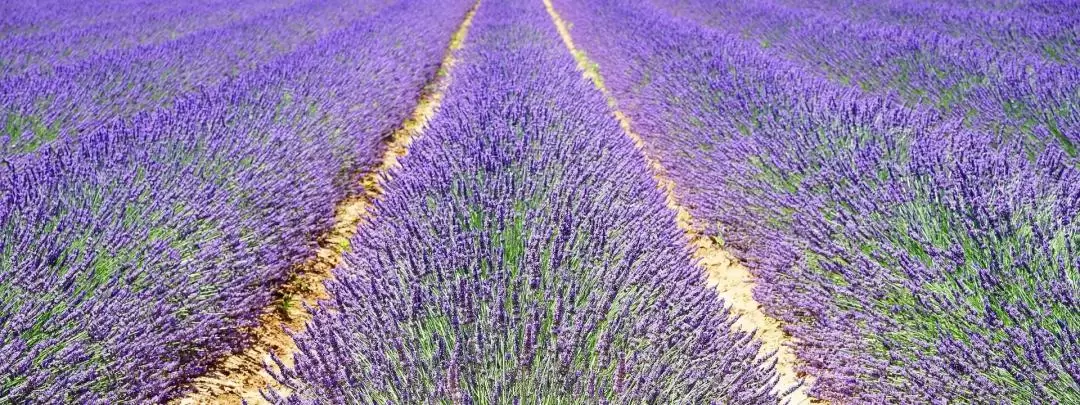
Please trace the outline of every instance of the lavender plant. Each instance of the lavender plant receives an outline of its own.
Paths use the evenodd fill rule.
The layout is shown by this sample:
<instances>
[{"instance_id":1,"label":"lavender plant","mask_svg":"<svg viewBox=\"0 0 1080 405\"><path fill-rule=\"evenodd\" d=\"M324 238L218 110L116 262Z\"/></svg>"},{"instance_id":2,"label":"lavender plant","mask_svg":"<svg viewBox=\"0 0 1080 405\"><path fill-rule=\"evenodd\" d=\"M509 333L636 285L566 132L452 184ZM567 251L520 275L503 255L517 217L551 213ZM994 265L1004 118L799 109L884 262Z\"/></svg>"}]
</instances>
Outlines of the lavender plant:
<instances>
[{"instance_id":1,"label":"lavender plant","mask_svg":"<svg viewBox=\"0 0 1080 405\"><path fill-rule=\"evenodd\" d=\"M286 367L280 376L293 394L267 393L269 400L289 403L777 403L779 394L769 354L761 352L752 334L732 330L734 321L691 260L683 237L641 157L617 125L600 94L580 74L539 2L481 2L441 110L390 176L384 197L375 203L373 222L361 228L329 288L334 300L319 307L306 331L299 335L295 369Z\"/></svg>"},{"instance_id":2,"label":"lavender plant","mask_svg":"<svg viewBox=\"0 0 1080 405\"><path fill-rule=\"evenodd\" d=\"M1075 9L1047 16L1043 13L1028 12L1015 15L1023 24L984 15L989 11L968 9L962 24L969 32L954 30L949 22L935 23L932 14L924 24L911 24L851 17L847 6L823 6L819 9L806 9L781 2L729 2L726 7L714 7L717 2L689 0L690 7L672 7L676 13L724 30L737 30L758 40L763 47L775 48L791 58L827 74L834 80L869 91L895 94L907 103L932 106L941 112L966 119L967 125L975 129L1023 141L1008 143L1034 159L1048 143L1055 143L1072 158L1077 158L1080 141L1080 129L1074 125L1080 120L1080 69L1077 65L1077 21L1080 17ZM971 20L990 20L984 24L972 24Z\"/></svg>"},{"instance_id":3,"label":"lavender plant","mask_svg":"<svg viewBox=\"0 0 1080 405\"><path fill-rule=\"evenodd\" d=\"M122 20L140 12L155 12L163 8L174 7L179 4L169 4L143 0L117 1L105 3L83 2L65 2L61 0L46 0L42 1L26 0L13 0L0 4L4 13L0 14L0 39L24 35L43 34L62 30L65 26L71 29L77 29L111 20Z\"/></svg>"},{"instance_id":4,"label":"lavender plant","mask_svg":"<svg viewBox=\"0 0 1080 405\"><path fill-rule=\"evenodd\" d=\"M243 349L248 342L240 330L253 324L293 265L311 256L317 236L331 225L335 204L356 186L356 173L373 164L384 138L404 119L441 58L450 36L468 6L465 1L400 3L220 87L178 97L172 108L137 114L129 120L116 120L71 142L59 142L0 163L0 360L0 403L130 403L163 402L184 392L184 382L202 373L220 356Z\"/></svg>"},{"instance_id":5,"label":"lavender plant","mask_svg":"<svg viewBox=\"0 0 1080 405\"><path fill-rule=\"evenodd\" d=\"M96 8L83 11L87 14L74 16L64 12L74 8L75 4L65 3L42 8L39 1L31 4L11 4L5 12L29 18L36 18L32 25L25 30L13 26L2 30L5 35L0 43L0 77L13 76L38 68L48 69L59 64L70 64L100 53L139 46L156 44L226 26L287 7L288 3L282 1L260 2L228 2L217 0L186 2L155 2L151 4L132 4L122 10L127 13L97 15L108 9L100 2L88 2ZM93 17L80 24L81 18Z\"/></svg>"},{"instance_id":6,"label":"lavender plant","mask_svg":"<svg viewBox=\"0 0 1080 405\"><path fill-rule=\"evenodd\" d=\"M80 134L94 131L113 119L129 117L141 111L168 108L177 97L203 88L212 89L227 81L266 66L280 65L278 60L329 34L345 29L370 15L374 11L355 2L314 2L308 1L231 25L155 45L147 45L129 49L118 49L93 56L73 64L56 63L45 68L0 79L0 119L4 124L0 137L0 157L29 152L56 139L77 138Z\"/></svg>"},{"instance_id":7,"label":"lavender plant","mask_svg":"<svg viewBox=\"0 0 1080 405\"><path fill-rule=\"evenodd\" d=\"M695 9L700 11L695 17L712 24L742 16L739 28L749 34L779 33L786 29L777 25L782 19L792 23L795 30L800 30L796 26L805 24L818 25L817 21L787 20L797 16L808 17L812 20L831 17L845 25L854 24L868 27L872 25L889 30L916 29L910 32L936 33L948 38L970 40L998 51L1013 54L1028 54L1060 62L1080 56L1076 47L1077 24L1076 2L1056 0L1045 2L1016 2L988 8L986 3L962 4L954 2L877 0L849 2L831 0L747 2L743 1L719 2L708 0L662 0L655 3L664 7L690 16ZM849 27L839 27L837 34ZM768 19L774 20L766 24L761 24Z\"/></svg>"},{"instance_id":8,"label":"lavender plant","mask_svg":"<svg viewBox=\"0 0 1080 405\"><path fill-rule=\"evenodd\" d=\"M1077 204L1080 200L1079 178L1064 144L1051 143L1029 156L1019 152L1024 142L922 107L902 107L895 99L827 80L816 67L789 60L787 54L745 39L742 34L708 29L655 7L628 2L598 0L586 2L555 2L581 46L592 58L624 111L678 184L679 194L698 220L750 265L759 283L754 295L796 337L803 370L817 376L813 395L846 403L928 402L955 403L1077 402L1080 398L1080 358L1075 355L1080 324Z\"/></svg>"}]
</instances>

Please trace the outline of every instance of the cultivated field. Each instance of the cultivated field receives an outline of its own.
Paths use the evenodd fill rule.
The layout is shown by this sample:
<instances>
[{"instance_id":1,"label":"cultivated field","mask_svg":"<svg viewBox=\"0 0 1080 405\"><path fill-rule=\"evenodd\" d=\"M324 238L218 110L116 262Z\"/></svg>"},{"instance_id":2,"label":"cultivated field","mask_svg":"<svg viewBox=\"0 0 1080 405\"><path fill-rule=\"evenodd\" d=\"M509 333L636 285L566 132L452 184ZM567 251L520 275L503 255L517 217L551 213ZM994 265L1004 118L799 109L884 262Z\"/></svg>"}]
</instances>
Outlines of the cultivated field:
<instances>
[{"instance_id":1,"label":"cultivated field","mask_svg":"<svg viewBox=\"0 0 1080 405\"><path fill-rule=\"evenodd\" d=\"M0 404L284 403L303 404L1012 404L1080 404L1080 3L1072 0L199 0L8 0L0 7Z\"/></svg>"}]
</instances>

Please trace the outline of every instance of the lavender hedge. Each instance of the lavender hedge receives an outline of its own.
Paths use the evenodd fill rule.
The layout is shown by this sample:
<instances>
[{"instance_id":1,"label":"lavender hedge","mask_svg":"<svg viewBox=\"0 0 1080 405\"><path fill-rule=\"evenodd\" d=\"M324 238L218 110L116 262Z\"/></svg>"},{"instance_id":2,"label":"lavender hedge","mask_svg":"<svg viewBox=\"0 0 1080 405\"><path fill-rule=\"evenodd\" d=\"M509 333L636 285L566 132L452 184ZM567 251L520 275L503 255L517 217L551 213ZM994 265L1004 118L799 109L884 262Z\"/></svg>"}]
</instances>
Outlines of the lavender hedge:
<instances>
[{"instance_id":1,"label":"lavender hedge","mask_svg":"<svg viewBox=\"0 0 1080 405\"><path fill-rule=\"evenodd\" d=\"M1074 61L1080 54L1075 41L1079 15L1076 11L1077 2L1057 0L1038 2L1026 1L987 7L989 3L965 4L959 2L872 0L856 2L829 0L813 0L800 2L784 0L757 2L738 1L718 2L711 0L661 0L654 3L682 12L687 16L710 24L737 23L735 27L755 36L766 33L764 40L771 44L774 34L780 34L779 39L795 31L803 30L800 25L820 25L815 19L833 18L842 24L836 31L827 30L820 34L835 35L837 39L847 41L840 34L850 28L849 24L873 26L879 29L925 34L973 42L1000 52L1038 56L1050 61ZM789 27L777 26L780 18L793 24ZM787 20L798 16L811 18L809 20ZM768 18L774 20L763 25ZM694 10L700 11L692 16Z\"/></svg>"},{"instance_id":2,"label":"lavender hedge","mask_svg":"<svg viewBox=\"0 0 1080 405\"><path fill-rule=\"evenodd\" d=\"M276 61L323 37L346 28L369 15L375 10L383 9L388 1L380 1L365 6L360 3L338 0L333 2L307 1L244 21L159 44L151 44L129 49L119 49L95 55L71 64L58 60L47 67L0 79L0 119L5 124L0 136L0 158L29 152L56 139L67 140L96 130L113 119L129 117L141 111L168 108L177 97L202 89L213 89L229 79L235 79L259 68L284 63Z\"/></svg>"},{"instance_id":3,"label":"lavender hedge","mask_svg":"<svg viewBox=\"0 0 1080 405\"><path fill-rule=\"evenodd\" d=\"M331 225L334 207L380 152L380 139L390 133L408 114L425 82L433 76L451 35L467 9L467 1L402 2L219 87L178 97L171 108L139 113L129 120L114 120L72 142L59 142L0 163L0 359L0 403L138 403L163 401L183 393L185 381L204 372L215 359L248 344L240 329L252 325L292 266L312 255L316 237Z\"/></svg>"},{"instance_id":4,"label":"lavender hedge","mask_svg":"<svg viewBox=\"0 0 1080 405\"><path fill-rule=\"evenodd\" d=\"M12 0L0 4L0 10L4 11L0 16L0 38L8 38L23 35L44 34L69 29L78 29L112 20L122 20L140 12L152 13L166 8L185 7L181 4L156 2L152 0L127 0L105 3L83 2L68 2L64 0Z\"/></svg>"},{"instance_id":5,"label":"lavender hedge","mask_svg":"<svg viewBox=\"0 0 1080 405\"><path fill-rule=\"evenodd\" d=\"M676 0L683 5L660 3L686 17L713 27L750 36L764 47L775 48L796 61L820 70L837 81L869 91L894 94L910 104L924 104L966 120L968 127L1024 141L1018 145L1033 160L1047 143L1055 143L1075 160L1080 152L1080 47L1076 46L1080 33L1080 7L1049 14L1022 9L1006 19L999 12L943 5L937 8L956 9L951 17L939 16L940 12L915 12L893 17L886 5L876 4L862 7L877 10L880 18L865 18L838 3L807 9L803 4L780 1L758 2L725 2L721 8L715 0ZM919 10L918 2L893 7Z\"/></svg>"},{"instance_id":6,"label":"lavender hedge","mask_svg":"<svg viewBox=\"0 0 1080 405\"><path fill-rule=\"evenodd\" d=\"M441 110L391 175L383 198L374 203L373 222L361 228L329 288L334 298L318 308L306 331L298 335L296 366L279 375L293 394L267 393L269 400L288 403L777 403L779 394L769 354L761 353L753 335L732 330L734 321L692 262L682 235L644 163L644 159L616 124L602 97L580 74L540 2L481 2Z\"/></svg>"},{"instance_id":7,"label":"lavender hedge","mask_svg":"<svg viewBox=\"0 0 1080 405\"><path fill-rule=\"evenodd\" d=\"M1080 358L1075 351L1080 334L1080 216L1080 179L1065 143L1051 142L1028 155L1022 152L1027 140L1015 133L1003 133L919 106L903 107L894 99L828 80L816 66L790 60L790 53L761 45L738 32L708 29L656 7L627 1L559 1L555 6L572 25L572 35L595 62L624 111L678 184L679 195L699 221L750 265L759 282L754 295L797 339L804 370L818 377L812 395L845 403L1030 403L1074 403L1080 401ZM877 52L850 35L832 39L856 52ZM825 53L826 60L844 64L842 55ZM1064 111L1049 118L1065 119L1073 113ZM979 102L977 93L960 104ZM816 36L810 26L799 35Z\"/></svg>"},{"instance_id":8,"label":"lavender hedge","mask_svg":"<svg viewBox=\"0 0 1080 405\"><path fill-rule=\"evenodd\" d=\"M85 2L94 7L75 16L67 12L78 8L76 4L64 3L42 6L41 2L8 4L3 12L33 21L0 29L0 77L12 76L36 68L50 69L57 64L69 64L96 54L143 45L152 45L203 32L257 17L288 6L286 1L241 1L204 0L188 2L153 2L149 4L130 4L123 8L124 13L105 13L110 9L99 2Z\"/></svg>"}]
</instances>

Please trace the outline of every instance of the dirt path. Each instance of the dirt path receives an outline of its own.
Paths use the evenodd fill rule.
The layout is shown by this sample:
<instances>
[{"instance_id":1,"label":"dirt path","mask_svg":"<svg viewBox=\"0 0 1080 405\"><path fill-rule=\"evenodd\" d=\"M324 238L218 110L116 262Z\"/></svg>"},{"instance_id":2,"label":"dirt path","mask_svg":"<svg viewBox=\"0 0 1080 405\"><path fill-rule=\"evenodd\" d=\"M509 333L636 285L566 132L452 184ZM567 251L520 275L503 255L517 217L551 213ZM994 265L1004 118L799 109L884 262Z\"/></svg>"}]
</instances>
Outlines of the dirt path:
<instances>
[{"instance_id":1,"label":"dirt path","mask_svg":"<svg viewBox=\"0 0 1080 405\"><path fill-rule=\"evenodd\" d=\"M658 160L648 154L643 139L633 131L629 118L617 108L617 102L606 87L595 63L582 51L576 48L566 24L554 8L550 0L543 1L565 45L575 58L584 77L592 81L607 99L620 125L643 155L659 188L665 193L667 206L675 212L677 225L685 234L701 267L707 272L708 281L731 308L732 313L741 317L736 325L745 331L757 331L757 338L762 341L765 352L777 351L777 369L780 379L780 388L793 387L802 379L808 385L812 377L798 375L796 368L798 361L791 347L794 339L782 330L780 322L764 314L759 303L752 297L753 276L741 263L693 226L691 216L687 208L681 205L676 197L675 183L666 175L666 171ZM802 404L811 402L805 385L786 396L791 404Z\"/></svg>"},{"instance_id":2,"label":"dirt path","mask_svg":"<svg viewBox=\"0 0 1080 405\"><path fill-rule=\"evenodd\" d=\"M379 165L363 177L364 193L348 198L337 205L334 227L319 240L319 246L314 257L297 267L293 277L282 286L280 291L281 298L263 311L259 326L250 331L254 339L253 345L243 353L227 357L212 367L209 373L193 381L194 391L185 397L175 400L175 404L214 404L267 403L258 390L272 388L284 392L288 391L266 371L263 364L272 364L270 352L277 354L287 365L291 365L297 346L286 330L302 331L311 315L304 306L313 307L321 300L329 298L324 283L333 276L331 271L340 262L352 236L356 233L360 224L368 219L368 214L373 202L382 195L382 184L388 177L387 172L398 164L398 160L408 153L408 147L435 113L443 98L443 93L450 81L449 71L456 62L454 52L462 47L473 17L479 5L479 0L470 10L453 36L436 75L425 87L413 112L390 137Z\"/></svg>"}]
</instances>

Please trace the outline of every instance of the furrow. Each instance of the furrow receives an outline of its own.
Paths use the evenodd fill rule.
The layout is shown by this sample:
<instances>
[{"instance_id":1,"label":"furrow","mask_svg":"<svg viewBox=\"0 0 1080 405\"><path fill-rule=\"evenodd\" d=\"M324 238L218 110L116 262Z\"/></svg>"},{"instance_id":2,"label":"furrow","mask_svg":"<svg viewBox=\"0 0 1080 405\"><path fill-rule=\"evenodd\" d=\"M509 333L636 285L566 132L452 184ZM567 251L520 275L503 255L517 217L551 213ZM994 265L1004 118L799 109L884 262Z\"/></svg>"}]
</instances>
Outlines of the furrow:
<instances>
[{"instance_id":1,"label":"furrow","mask_svg":"<svg viewBox=\"0 0 1080 405\"><path fill-rule=\"evenodd\" d=\"M708 276L708 281L739 318L736 325L743 330L755 332L765 352L775 352L781 388L796 387L786 397L791 404L811 403L806 389L812 384L812 376L800 376L796 371L799 360L795 355L793 337L783 331L780 321L766 315L753 296L754 278L750 271L733 256L722 248L718 242L705 235L695 226L689 210L678 202L675 182L667 176L666 171L659 161L648 153L645 141L634 131L629 118L619 110L617 101L605 85L596 65L584 52L575 46L567 24L560 16L550 0L543 0L564 44L573 55L583 76L592 82L605 97L620 126L644 157L658 188L664 192L666 205L675 212L677 225L684 233L695 258Z\"/></svg>"},{"instance_id":2,"label":"furrow","mask_svg":"<svg viewBox=\"0 0 1080 405\"><path fill-rule=\"evenodd\" d=\"M428 121L438 109L450 80L450 71L456 62L455 52L462 47L478 5L478 1L469 11L451 39L449 46L436 74L423 90L416 106L410 115L386 141L385 150L377 166L364 175L361 181L363 191L342 201L336 209L335 224L319 241L319 247L312 258L298 266L292 278L279 289L280 298L272 305L264 310L258 327L249 332L255 341L245 352L224 358L206 374L193 382L193 390L189 395L174 402L180 404L226 403L267 403L260 391L270 388L284 393L289 390L276 381L266 367L275 367L271 357L275 355L287 365L293 365L293 355L298 349L291 334L304 330L311 317L310 310L329 297L324 283L333 277L332 271L341 261L344 252L348 250L349 241L363 222L370 220L369 213L373 203L382 196L382 184L389 179L388 173L408 151L409 146L416 137L420 136Z\"/></svg>"}]
</instances>

